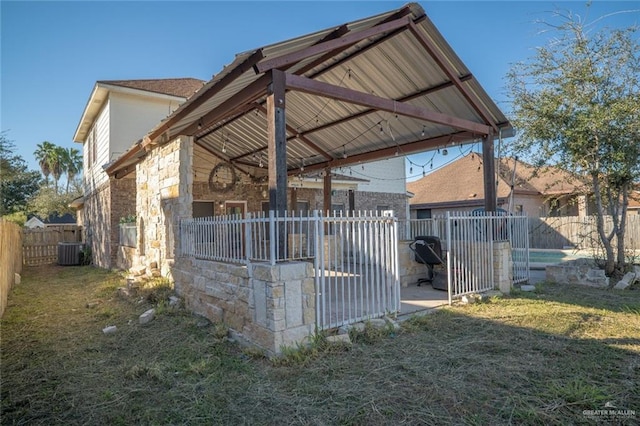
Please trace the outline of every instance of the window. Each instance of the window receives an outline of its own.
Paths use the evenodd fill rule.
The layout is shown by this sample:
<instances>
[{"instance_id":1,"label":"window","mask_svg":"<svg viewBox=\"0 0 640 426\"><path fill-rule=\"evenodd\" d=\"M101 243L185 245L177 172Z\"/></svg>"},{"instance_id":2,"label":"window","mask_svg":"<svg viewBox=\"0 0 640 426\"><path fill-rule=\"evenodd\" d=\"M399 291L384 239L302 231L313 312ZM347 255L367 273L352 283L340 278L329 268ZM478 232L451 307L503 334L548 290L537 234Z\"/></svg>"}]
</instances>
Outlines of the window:
<instances>
[{"instance_id":1,"label":"window","mask_svg":"<svg viewBox=\"0 0 640 426\"><path fill-rule=\"evenodd\" d=\"M343 204L331 204L331 208L330 215L333 216L344 216L345 210L345 205Z\"/></svg>"},{"instance_id":2,"label":"window","mask_svg":"<svg viewBox=\"0 0 640 426\"><path fill-rule=\"evenodd\" d=\"M296 208L295 213L300 215L303 216L308 216L309 212L309 201L297 201L296 204Z\"/></svg>"},{"instance_id":3,"label":"window","mask_svg":"<svg viewBox=\"0 0 640 426\"><path fill-rule=\"evenodd\" d=\"M562 215L561 209L560 200L556 198L552 198L549 200L548 207L548 212L547 216L552 217L558 217Z\"/></svg>"},{"instance_id":4,"label":"window","mask_svg":"<svg viewBox=\"0 0 640 426\"><path fill-rule=\"evenodd\" d=\"M377 206L376 207L376 213L381 216L386 216L391 217L393 216L393 212L389 205L379 205Z\"/></svg>"},{"instance_id":5,"label":"window","mask_svg":"<svg viewBox=\"0 0 640 426\"><path fill-rule=\"evenodd\" d=\"M194 201L192 205L192 217L194 218L205 217L209 217L214 216L215 212L215 206L213 201Z\"/></svg>"},{"instance_id":6,"label":"window","mask_svg":"<svg viewBox=\"0 0 640 426\"><path fill-rule=\"evenodd\" d=\"M417 211L417 219L428 219L432 218L432 213L431 209L420 209L418 210Z\"/></svg>"}]
</instances>

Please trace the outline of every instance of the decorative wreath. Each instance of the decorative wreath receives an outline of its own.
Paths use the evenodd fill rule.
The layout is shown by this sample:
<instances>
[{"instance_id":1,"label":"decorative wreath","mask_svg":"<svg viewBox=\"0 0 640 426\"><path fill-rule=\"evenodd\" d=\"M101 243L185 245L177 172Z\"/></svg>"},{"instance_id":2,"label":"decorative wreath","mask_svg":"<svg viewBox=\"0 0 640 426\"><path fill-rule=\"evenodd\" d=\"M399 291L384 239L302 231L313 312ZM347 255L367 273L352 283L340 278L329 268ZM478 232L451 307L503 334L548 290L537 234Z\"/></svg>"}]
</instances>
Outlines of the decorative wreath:
<instances>
[{"instance_id":1,"label":"decorative wreath","mask_svg":"<svg viewBox=\"0 0 640 426\"><path fill-rule=\"evenodd\" d=\"M232 190L237 182L237 178L235 170L232 166L226 163L218 163L211 171L209 175L208 182L209 190L213 192L224 193Z\"/></svg>"}]
</instances>

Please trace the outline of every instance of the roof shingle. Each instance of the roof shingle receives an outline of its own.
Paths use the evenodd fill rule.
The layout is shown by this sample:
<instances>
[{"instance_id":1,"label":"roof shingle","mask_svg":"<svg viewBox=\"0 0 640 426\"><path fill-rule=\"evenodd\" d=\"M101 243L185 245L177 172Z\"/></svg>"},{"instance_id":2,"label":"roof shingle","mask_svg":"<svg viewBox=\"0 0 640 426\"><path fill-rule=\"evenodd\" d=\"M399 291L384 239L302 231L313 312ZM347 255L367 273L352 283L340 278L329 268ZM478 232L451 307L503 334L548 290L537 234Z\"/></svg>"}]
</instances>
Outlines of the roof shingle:
<instances>
[{"instance_id":1,"label":"roof shingle","mask_svg":"<svg viewBox=\"0 0 640 426\"><path fill-rule=\"evenodd\" d=\"M193 78L169 78L167 79L151 79L129 80L111 80L97 81L99 83L135 89L185 98L189 98L201 88L206 82Z\"/></svg>"},{"instance_id":2,"label":"roof shingle","mask_svg":"<svg viewBox=\"0 0 640 426\"><path fill-rule=\"evenodd\" d=\"M411 200L411 204L428 204L480 200L484 200L484 183L482 163L482 156L478 153L471 153L433 172L418 180L407 183L407 190L415 194ZM500 159L499 175L497 182L497 198L504 198L509 196L511 183L515 165L515 172L514 193L547 194L567 194L576 192L581 188L582 184L568 173L557 168L549 167L539 170L536 174L533 166L511 158Z\"/></svg>"}]
</instances>

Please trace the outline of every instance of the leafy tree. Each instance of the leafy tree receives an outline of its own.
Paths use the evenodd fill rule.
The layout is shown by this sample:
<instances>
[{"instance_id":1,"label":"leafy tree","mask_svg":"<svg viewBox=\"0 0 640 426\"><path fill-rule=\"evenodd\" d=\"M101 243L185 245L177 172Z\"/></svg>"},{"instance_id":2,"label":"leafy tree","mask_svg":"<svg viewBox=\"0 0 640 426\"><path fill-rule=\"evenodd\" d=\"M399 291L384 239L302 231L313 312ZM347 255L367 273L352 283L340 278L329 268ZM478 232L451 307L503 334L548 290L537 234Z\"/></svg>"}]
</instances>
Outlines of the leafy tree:
<instances>
[{"instance_id":1,"label":"leafy tree","mask_svg":"<svg viewBox=\"0 0 640 426\"><path fill-rule=\"evenodd\" d=\"M606 255L604 269L608 276L623 272L625 266L624 241L628 199L630 192L640 176L640 48L636 34L638 28L630 28L613 30L595 27L604 17L589 23L570 13L556 12L553 17L560 23L544 23L556 36L546 45L538 48L534 57L513 66L507 77L508 85L513 104L513 124L519 131L519 136L512 149L518 154L535 153L536 165L551 164L560 166L586 178L595 202L598 234ZM606 233L604 221L606 215L612 216L613 229Z\"/></svg>"},{"instance_id":2,"label":"leafy tree","mask_svg":"<svg viewBox=\"0 0 640 426\"><path fill-rule=\"evenodd\" d=\"M28 205L28 211L37 215L42 218L45 218L52 214L64 215L66 213L76 214L75 208L69 208L69 203L78 197L82 195L80 191L76 192L62 193L58 193L55 189L50 186L42 186L35 196L32 197Z\"/></svg>"},{"instance_id":3,"label":"leafy tree","mask_svg":"<svg viewBox=\"0 0 640 426\"><path fill-rule=\"evenodd\" d=\"M38 191L40 184L40 174L36 171L29 171L25 161L21 156L13 154L15 147L13 141L8 140L6 136L6 131L0 132L0 193L1 197L0 210L0 216L2 216L22 211L26 208L28 200Z\"/></svg>"}]
</instances>

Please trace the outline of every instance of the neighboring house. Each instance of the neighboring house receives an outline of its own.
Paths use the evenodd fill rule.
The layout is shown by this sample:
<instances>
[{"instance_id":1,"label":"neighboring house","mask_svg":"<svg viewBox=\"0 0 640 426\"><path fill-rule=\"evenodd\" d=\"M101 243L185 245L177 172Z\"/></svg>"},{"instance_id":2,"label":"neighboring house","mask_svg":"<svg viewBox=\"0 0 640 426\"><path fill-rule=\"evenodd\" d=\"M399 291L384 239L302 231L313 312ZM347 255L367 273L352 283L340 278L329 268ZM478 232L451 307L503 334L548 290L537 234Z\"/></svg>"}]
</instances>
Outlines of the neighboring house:
<instances>
[{"instance_id":1,"label":"neighboring house","mask_svg":"<svg viewBox=\"0 0 640 426\"><path fill-rule=\"evenodd\" d=\"M31 229L40 228L45 228L49 226L66 225L76 225L77 223L76 219L71 213L66 213L61 216L56 213L53 213L43 220L35 215L32 216L26 221L24 226Z\"/></svg>"},{"instance_id":2,"label":"neighboring house","mask_svg":"<svg viewBox=\"0 0 640 426\"><path fill-rule=\"evenodd\" d=\"M76 217L70 213L66 213L61 216L56 213L51 214L44 220L45 226L68 225L77 225Z\"/></svg>"},{"instance_id":3,"label":"neighboring house","mask_svg":"<svg viewBox=\"0 0 640 426\"><path fill-rule=\"evenodd\" d=\"M628 210L628 214L631 215L640 215L640 190L632 190L629 199Z\"/></svg>"},{"instance_id":4,"label":"neighboring house","mask_svg":"<svg viewBox=\"0 0 640 426\"><path fill-rule=\"evenodd\" d=\"M511 158L503 158L498 161L497 198L497 207L513 212L523 212L532 217L557 216L584 216L588 214L584 186L579 180L566 171L551 167L544 168L535 173L533 166ZM407 184L407 189L414 194L410 202L411 218L432 218L451 210L468 211L483 207L484 200L483 176L482 167L482 155L473 152L431 173L420 179Z\"/></svg>"},{"instance_id":5,"label":"neighboring house","mask_svg":"<svg viewBox=\"0 0 640 426\"><path fill-rule=\"evenodd\" d=\"M202 81L191 78L170 79L97 81L88 100L73 138L75 142L83 143L83 174L84 196L82 201L74 200L76 208L81 208L82 220L85 230L85 237L92 250L94 263L98 266L106 268L115 267L118 242L118 225L120 218L135 214L136 194L135 174L129 178L117 180L109 177L104 171L103 166L125 152L134 140L140 139L151 128L172 112L203 85Z\"/></svg>"},{"instance_id":6,"label":"neighboring house","mask_svg":"<svg viewBox=\"0 0 640 426\"><path fill-rule=\"evenodd\" d=\"M34 215L33 215L25 222L24 227L31 229L44 228L45 226L44 222L38 217Z\"/></svg>"}]
</instances>

